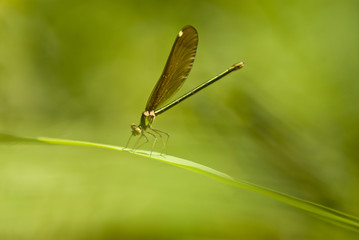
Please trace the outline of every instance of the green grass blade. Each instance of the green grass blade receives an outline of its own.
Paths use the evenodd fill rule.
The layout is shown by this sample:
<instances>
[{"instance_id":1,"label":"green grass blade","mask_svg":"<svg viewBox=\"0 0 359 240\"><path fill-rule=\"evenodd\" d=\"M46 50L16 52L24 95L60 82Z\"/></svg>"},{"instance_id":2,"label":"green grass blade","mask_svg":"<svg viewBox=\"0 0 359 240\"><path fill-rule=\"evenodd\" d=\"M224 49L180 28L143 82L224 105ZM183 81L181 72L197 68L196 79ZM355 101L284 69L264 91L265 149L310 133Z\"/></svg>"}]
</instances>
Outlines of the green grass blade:
<instances>
[{"instance_id":1,"label":"green grass blade","mask_svg":"<svg viewBox=\"0 0 359 240\"><path fill-rule=\"evenodd\" d=\"M186 169L195 172L202 174L230 185L256 192L295 207L306 211L318 217L323 220L354 231L359 232L359 218L344 213L309 201L304 200L254 184L243 181L236 180L226 174L206 166L194 162L168 155L163 156L158 153L153 152L151 157L149 151L140 150L135 152L126 150L125 148L115 146L82 141L60 139L43 137L33 138L22 137L4 134L0 134L0 144L13 144L30 143L77 146L83 146L103 148L121 151L126 151L141 156L157 160Z\"/></svg>"}]
</instances>

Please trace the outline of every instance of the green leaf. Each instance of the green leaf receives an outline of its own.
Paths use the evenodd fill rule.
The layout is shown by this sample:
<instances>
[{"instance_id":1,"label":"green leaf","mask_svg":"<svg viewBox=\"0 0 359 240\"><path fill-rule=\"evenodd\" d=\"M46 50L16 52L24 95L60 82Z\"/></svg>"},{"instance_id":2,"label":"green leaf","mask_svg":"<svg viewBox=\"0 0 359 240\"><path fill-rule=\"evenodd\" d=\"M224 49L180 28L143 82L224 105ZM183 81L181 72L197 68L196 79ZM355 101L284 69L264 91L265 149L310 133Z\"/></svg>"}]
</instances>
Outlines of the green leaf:
<instances>
[{"instance_id":1,"label":"green leaf","mask_svg":"<svg viewBox=\"0 0 359 240\"><path fill-rule=\"evenodd\" d=\"M59 145L82 146L94 147L110 149L118 151L126 151L130 153L160 161L198 173L205 175L214 179L233 186L256 192L295 207L306 211L318 217L323 220L354 231L359 232L359 218L344 213L327 207L286 194L264 187L243 181L237 180L226 174L206 166L187 160L168 155L164 155L154 152L151 155L149 151L139 150L141 151L131 151L122 147L82 141L59 139L42 137L32 138L22 137L0 133L0 144L15 144L30 143Z\"/></svg>"}]
</instances>

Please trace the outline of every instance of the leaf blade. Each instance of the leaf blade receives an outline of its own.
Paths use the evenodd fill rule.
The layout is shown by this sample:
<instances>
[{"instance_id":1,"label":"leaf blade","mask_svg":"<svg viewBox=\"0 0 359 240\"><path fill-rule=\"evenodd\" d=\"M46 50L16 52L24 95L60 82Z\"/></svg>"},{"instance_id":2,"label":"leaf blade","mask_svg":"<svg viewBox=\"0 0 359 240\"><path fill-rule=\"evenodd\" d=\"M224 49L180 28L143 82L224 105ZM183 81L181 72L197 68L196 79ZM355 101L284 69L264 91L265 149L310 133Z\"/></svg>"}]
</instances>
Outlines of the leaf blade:
<instances>
[{"instance_id":1,"label":"leaf blade","mask_svg":"<svg viewBox=\"0 0 359 240\"><path fill-rule=\"evenodd\" d=\"M261 186L244 181L235 179L228 175L222 172L198 163L193 162L188 160L168 155L164 156L153 152L151 156L149 151L140 151L132 152L122 147L83 141L60 139L43 137L31 138L0 133L0 144L12 144L17 143L21 144L26 143L33 143L51 145L85 146L90 147L95 147L109 149L119 151L125 151L130 153L160 161L179 167L208 176L218 181L240 188L252 191L266 196L305 211L323 220L331 223L351 230L359 233L359 218L325 206L309 201L305 200Z\"/></svg>"}]
</instances>

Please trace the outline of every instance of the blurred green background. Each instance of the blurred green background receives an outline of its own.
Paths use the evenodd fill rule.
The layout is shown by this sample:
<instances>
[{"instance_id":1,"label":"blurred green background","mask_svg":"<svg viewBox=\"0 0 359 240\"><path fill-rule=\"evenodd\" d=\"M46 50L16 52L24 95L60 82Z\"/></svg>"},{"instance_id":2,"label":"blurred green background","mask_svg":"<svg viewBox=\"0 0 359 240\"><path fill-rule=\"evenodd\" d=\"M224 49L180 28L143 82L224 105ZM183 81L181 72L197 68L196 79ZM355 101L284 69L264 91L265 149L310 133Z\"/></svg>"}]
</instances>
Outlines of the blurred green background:
<instances>
[{"instance_id":1,"label":"blurred green background","mask_svg":"<svg viewBox=\"0 0 359 240\"><path fill-rule=\"evenodd\" d=\"M25 136L42 136L90 141L124 146L130 134L130 123L137 123L152 90L162 71L176 35L182 27L189 24L195 26L199 33L199 47L195 64L187 81L177 95L182 94L224 70L235 62L244 61L245 67L158 117L153 126L171 134L167 149L168 154L191 160L227 173L234 177L252 182L359 216L359 78L359 2L355 0L333 1L242 1L228 0L136 1L2 0L0 4L0 131ZM298 210L257 194L228 186L203 176L131 154L77 147L4 146L0 147L0 239L358 239L356 234L323 222Z\"/></svg>"}]
</instances>

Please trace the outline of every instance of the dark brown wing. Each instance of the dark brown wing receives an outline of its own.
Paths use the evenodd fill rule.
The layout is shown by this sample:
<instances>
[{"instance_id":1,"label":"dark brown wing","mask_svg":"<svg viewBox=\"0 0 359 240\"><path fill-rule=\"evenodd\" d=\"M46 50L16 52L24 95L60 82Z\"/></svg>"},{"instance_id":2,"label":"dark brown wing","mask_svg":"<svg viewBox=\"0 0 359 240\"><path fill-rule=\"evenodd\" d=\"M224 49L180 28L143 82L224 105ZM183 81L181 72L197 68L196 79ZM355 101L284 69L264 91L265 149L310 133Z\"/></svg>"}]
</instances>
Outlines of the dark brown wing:
<instances>
[{"instance_id":1,"label":"dark brown wing","mask_svg":"<svg viewBox=\"0 0 359 240\"><path fill-rule=\"evenodd\" d=\"M159 106L164 104L182 85L186 79L192 67L194 61L197 48L198 40L198 36L197 32L195 28L191 26L186 26L178 34L170 54L163 72L151 94L148 100L145 110L147 111L156 110Z\"/></svg>"}]
</instances>

